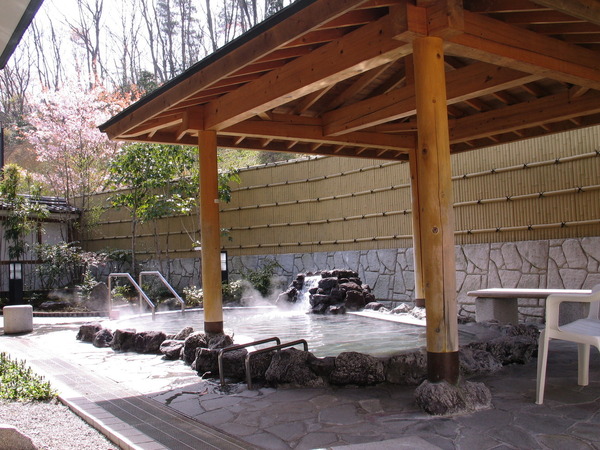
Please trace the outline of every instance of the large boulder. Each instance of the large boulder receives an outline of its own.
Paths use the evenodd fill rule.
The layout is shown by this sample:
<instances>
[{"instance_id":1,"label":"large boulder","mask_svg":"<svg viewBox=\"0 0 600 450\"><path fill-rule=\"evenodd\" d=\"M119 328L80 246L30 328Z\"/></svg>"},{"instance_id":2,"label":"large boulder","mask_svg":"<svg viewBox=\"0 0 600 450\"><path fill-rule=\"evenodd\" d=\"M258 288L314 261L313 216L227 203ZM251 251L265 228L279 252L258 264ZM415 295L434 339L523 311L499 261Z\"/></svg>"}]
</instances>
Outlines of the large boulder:
<instances>
[{"instance_id":1,"label":"large boulder","mask_svg":"<svg viewBox=\"0 0 600 450\"><path fill-rule=\"evenodd\" d=\"M164 332L160 331L144 331L136 334L134 342L134 348L136 352L141 353L160 353L160 347L162 342L166 340L166 336Z\"/></svg>"},{"instance_id":2,"label":"large boulder","mask_svg":"<svg viewBox=\"0 0 600 450\"><path fill-rule=\"evenodd\" d=\"M38 447L35 445L30 437L22 433L14 426L6 424L0 424L0 448L10 450L38 450Z\"/></svg>"},{"instance_id":3,"label":"large boulder","mask_svg":"<svg viewBox=\"0 0 600 450\"><path fill-rule=\"evenodd\" d=\"M357 311L363 309L365 306L365 299L363 293L356 291L351 291L345 292L345 306L348 310L353 311Z\"/></svg>"},{"instance_id":4,"label":"large boulder","mask_svg":"<svg viewBox=\"0 0 600 450\"><path fill-rule=\"evenodd\" d=\"M311 354L312 357L307 358L307 364L311 371L327 380L335 368L335 357L328 357L318 358Z\"/></svg>"},{"instance_id":5,"label":"large boulder","mask_svg":"<svg viewBox=\"0 0 600 450\"><path fill-rule=\"evenodd\" d=\"M274 353L270 365L265 374L265 379L274 385L287 384L294 386L318 387L324 385L324 381L311 370L308 363L309 358L314 357L311 353L295 349L295 347Z\"/></svg>"},{"instance_id":6,"label":"large boulder","mask_svg":"<svg viewBox=\"0 0 600 450\"><path fill-rule=\"evenodd\" d=\"M466 347L462 347L459 351L460 370L461 374L466 376L485 375L491 374L496 372L502 368L502 363L497 359L488 351L475 348Z\"/></svg>"},{"instance_id":7,"label":"large boulder","mask_svg":"<svg viewBox=\"0 0 600 450\"><path fill-rule=\"evenodd\" d=\"M191 368L196 371L197 371L200 376L207 374L214 376L218 376L218 358L219 350L213 350L203 347L197 347L194 359L191 363Z\"/></svg>"},{"instance_id":8,"label":"large boulder","mask_svg":"<svg viewBox=\"0 0 600 450\"><path fill-rule=\"evenodd\" d=\"M73 305L70 301L62 300L50 300L44 302L40 304L38 308L43 311L61 311L67 309Z\"/></svg>"},{"instance_id":9,"label":"large boulder","mask_svg":"<svg viewBox=\"0 0 600 450\"><path fill-rule=\"evenodd\" d=\"M330 292L333 288L337 288L339 285L338 278L336 277L331 277L327 278L322 278L318 283L318 287L324 291L325 292Z\"/></svg>"},{"instance_id":10,"label":"large boulder","mask_svg":"<svg viewBox=\"0 0 600 450\"><path fill-rule=\"evenodd\" d=\"M173 338L173 340L182 341L184 341L188 336L194 332L194 331L193 327L189 326L188 326L179 331Z\"/></svg>"},{"instance_id":11,"label":"large boulder","mask_svg":"<svg viewBox=\"0 0 600 450\"><path fill-rule=\"evenodd\" d=\"M110 345L113 350L118 351L131 351L135 349L135 341L136 333L135 329L117 329L114 333L113 338Z\"/></svg>"},{"instance_id":12,"label":"large boulder","mask_svg":"<svg viewBox=\"0 0 600 450\"><path fill-rule=\"evenodd\" d=\"M446 415L471 412L484 409L491 408L491 393L487 387L482 383L478 383L466 381L457 385L451 384L445 381L435 383L425 380L415 391L415 398L417 405L426 412L433 415Z\"/></svg>"},{"instance_id":13,"label":"large boulder","mask_svg":"<svg viewBox=\"0 0 600 450\"><path fill-rule=\"evenodd\" d=\"M332 372L329 379L332 384L344 385L351 384L363 386L376 384L385 381L385 375L383 362L373 356L355 352L343 352L336 358L334 370Z\"/></svg>"},{"instance_id":14,"label":"large boulder","mask_svg":"<svg viewBox=\"0 0 600 450\"><path fill-rule=\"evenodd\" d=\"M188 364L191 364L195 360L196 356L196 350L199 348L208 348L207 337L205 333L201 332L193 332L185 339L184 344L182 355L183 360Z\"/></svg>"},{"instance_id":15,"label":"large boulder","mask_svg":"<svg viewBox=\"0 0 600 450\"><path fill-rule=\"evenodd\" d=\"M396 384L407 385L417 385L427 378L427 358L425 350L416 350L399 354L392 357L388 360L385 366L385 371L386 381Z\"/></svg>"},{"instance_id":16,"label":"large boulder","mask_svg":"<svg viewBox=\"0 0 600 450\"><path fill-rule=\"evenodd\" d=\"M80 326L79 330L76 336L76 339L86 342L93 342L95 334L103 328L99 322L90 322L84 324Z\"/></svg>"},{"instance_id":17,"label":"large boulder","mask_svg":"<svg viewBox=\"0 0 600 450\"><path fill-rule=\"evenodd\" d=\"M503 365L514 364L512 363L524 364L530 361L533 356L537 351L537 341L528 336L519 335L517 336L501 336L486 342L477 342L469 344L465 347L475 350L483 350L488 352Z\"/></svg>"},{"instance_id":18,"label":"large boulder","mask_svg":"<svg viewBox=\"0 0 600 450\"><path fill-rule=\"evenodd\" d=\"M221 349L233 345L233 340L231 336L221 333L217 333L213 334L207 334L207 340L208 348L213 349Z\"/></svg>"},{"instance_id":19,"label":"large boulder","mask_svg":"<svg viewBox=\"0 0 600 450\"><path fill-rule=\"evenodd\" d=\"M184 341L182 340L168 339L164 341L160 344L159 352L163 354L164 359L175 360L180 358L184 345Z\"/></svg>"},{"instance_id":20,"label":"large boulder","mask_svg":"<svg viewBox=\"0 0 600 450\"><path fill-rule=\"evenodd\" d=\"M223 376L225 377L237 380L241 380L245 379L245 359L248 352L245 348L226 352L222 354Z\"/></svg>"},{"instance_id":21,"label":"large boulder","mask_svg":"<svg viewBox=\"0 0 600 450\"><path fill-rule=\"evenodd\" d=\"M103 328L97 332L94 336L92 343L94 346L99 348L110 347L113 337L113 333L109 329Z\"/></svg>"}]
</instances>

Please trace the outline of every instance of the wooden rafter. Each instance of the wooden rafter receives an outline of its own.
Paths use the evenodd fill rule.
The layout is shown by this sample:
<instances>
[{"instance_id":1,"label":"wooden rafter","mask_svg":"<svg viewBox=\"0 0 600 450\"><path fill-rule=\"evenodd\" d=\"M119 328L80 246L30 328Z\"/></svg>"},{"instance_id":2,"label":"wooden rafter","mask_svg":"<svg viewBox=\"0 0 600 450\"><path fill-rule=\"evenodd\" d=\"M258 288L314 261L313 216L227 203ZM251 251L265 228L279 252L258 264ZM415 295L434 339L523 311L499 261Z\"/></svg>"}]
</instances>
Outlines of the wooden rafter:
<instances>
[{"instance_id":1,"label":"wooden rafter","mask_svg":"<svg viewBox=\"0 0 600 450\"><path fill-rule=\"evenodd\" d=\"M391 21L388 15L377 21L369 24L343 37L315 50L311 54L298 58L281 68L268 73L255 82L249 83L205 106L205 126L209 129L221 130L251 117L262 111L269 110L277 106L302 97L330 85L351 77L366 70L386 64L408 54L412 51L411 45L393 39ZM346 56L339 59L340 53Z\"/></svg>"},{"instance_id":2,"label":"wooden rafter","mask_svg":"<svg viewBox=\"0 0 600 450\"><path fill-rule=\"evenodd\" d=\"M592 104L600 88L600 25L597 21L599 0L299 0L286 15L193 67L102 127L112 138L197 145L198 129L217 130L219 146L316 154L346 154L360 157L401 158L414 143L416 117L412 49L413 39L437 35L444 40L448 116L452 125L452 151L460 151L595 124L600 114Z\"/></svg>"}]
</instances>

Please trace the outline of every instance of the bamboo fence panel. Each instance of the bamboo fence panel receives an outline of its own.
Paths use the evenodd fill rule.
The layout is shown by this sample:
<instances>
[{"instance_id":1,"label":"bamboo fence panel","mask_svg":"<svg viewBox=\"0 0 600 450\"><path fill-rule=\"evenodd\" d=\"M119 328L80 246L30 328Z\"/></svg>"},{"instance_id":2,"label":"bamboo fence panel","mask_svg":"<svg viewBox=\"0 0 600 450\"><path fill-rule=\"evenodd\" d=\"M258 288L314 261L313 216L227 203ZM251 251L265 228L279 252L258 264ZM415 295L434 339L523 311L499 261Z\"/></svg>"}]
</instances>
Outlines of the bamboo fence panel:
<instances>
[{"instance_id":1,"label":"bamboo fence panel","mask_svg":"<svg viewBox=\"0 0 600 450\"><path fill-rule=\"evenodd\" d=\"M408 163L334 157L319 157L241 169L241 184L232 186L232 202L221 205L221 226L230 230L221 245L232 255L283 253L303 253L320 251L363 250L412 246L412 221L410 185ZM456 240L458 244L578 237L600 234L600 126L456 155L452 157L456 228ZM107 207L108 193L101 193L93 200L104 207L98 226L85 242L86 248L129 248L130 219L127 211ZM159 226L161 249L166 245L167 235L171 252L179 255L197 256L191 248L192 239L184 228L197 238L198 219L195 211L190 218L174 217L161 220ZM156 245L151 228L145 227L139 242L139 250L149 255Z\"/></svg>"}]
</instances>

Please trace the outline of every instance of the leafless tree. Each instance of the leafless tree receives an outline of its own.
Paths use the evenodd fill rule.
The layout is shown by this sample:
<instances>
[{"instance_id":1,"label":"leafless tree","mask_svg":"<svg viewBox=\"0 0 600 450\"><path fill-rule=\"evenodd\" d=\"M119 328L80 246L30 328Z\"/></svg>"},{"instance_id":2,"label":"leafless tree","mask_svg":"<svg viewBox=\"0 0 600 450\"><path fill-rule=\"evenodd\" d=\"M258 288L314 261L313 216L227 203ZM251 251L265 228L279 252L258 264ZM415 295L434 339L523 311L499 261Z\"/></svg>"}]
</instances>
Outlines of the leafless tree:
<instances>
[{"instance_id":1,"label":"leafless tree","mask_svg":"<svg viewBox=\"0 0 600 450\"><path fill-rule=\"evenodd\" d=\"M89 81L90 86L97 85L106 74L102 63L100 51L101 46L102 24L102 17L104 0L77 0L78 10L78 20L67 22L71 30L73 42L82 47L85 51L87 70L90 78Z\"/></svg>"}]
</instances>

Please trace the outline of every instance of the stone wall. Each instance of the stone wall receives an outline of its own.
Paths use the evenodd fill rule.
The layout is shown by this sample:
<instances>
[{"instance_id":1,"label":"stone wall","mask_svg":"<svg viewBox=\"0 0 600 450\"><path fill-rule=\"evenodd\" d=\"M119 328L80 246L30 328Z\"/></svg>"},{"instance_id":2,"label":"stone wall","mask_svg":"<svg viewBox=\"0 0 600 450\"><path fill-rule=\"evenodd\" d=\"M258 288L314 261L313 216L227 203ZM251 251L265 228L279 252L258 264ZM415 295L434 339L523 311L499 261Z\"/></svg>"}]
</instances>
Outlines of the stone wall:
<instances>
[{"instance_id":1,"label":"stone wall","mask_svg":"<svg viewBox=\"0 0 600 450\"><path fill-rule=\"evenodd\" d=\"M456 247L457 288L460 316L475 317L475 299L466 295L468 291L486 288L551 288L586 289L600 283L600 237L586 237L582 238L527 241L512 243L470 244ZM370 285L376 298L380 301L388 301L391 307L414 299L414 268L412 247L394 249L294 254L235 256L230 258L230 279L239 278L244 271L257 269L268 259L276 260L281 267L280 274L290 281L296 274L335 268L349 268L357 271L364 282ZM541 322L544 315L544 300L532 299L519 299L520 320L527 322Z\"/></svg>"},{"instance_id":2,"label":"stone wall","mask_svg":"<svg viewBox=\"0 0 600 450\"><path fill-rule=\"evenodd\" d=\"M487 288L549 288L588 289L600 283L600 237L525 241L510 243L472 244L456 246L457 289L460 315L464 317L475 317L475 299L466 295L469 291ZM233 256L229 258L229 281L238 279L249 270L257 270L268 260L276 260L283 290L297 274L335 268L349 268L357 271L363 282L370 285L377 300L389 303L390 308L414 300L414 265L412 248L294 254L256 255ZM181 292L185 286L200 285L200 258L180 258L161 265L156 261L148 261L142 265L145 270L158 270L167 275L174 288ZM519 299L520 320L526 322L541 322L544 315L544 300L532 299ZM99 276L106 277L111 269L106 267ZM127 269L118 267L118 272Z\"/></svg>"}]
</instances>

